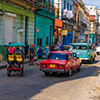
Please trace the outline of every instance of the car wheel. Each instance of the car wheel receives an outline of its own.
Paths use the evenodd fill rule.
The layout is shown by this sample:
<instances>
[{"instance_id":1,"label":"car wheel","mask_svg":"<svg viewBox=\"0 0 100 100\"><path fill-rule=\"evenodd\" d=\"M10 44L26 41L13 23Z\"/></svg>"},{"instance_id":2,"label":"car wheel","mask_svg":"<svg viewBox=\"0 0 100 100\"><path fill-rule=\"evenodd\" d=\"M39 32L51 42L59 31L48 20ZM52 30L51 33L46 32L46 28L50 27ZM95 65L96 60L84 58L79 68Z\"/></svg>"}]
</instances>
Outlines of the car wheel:
<instances>
[{"instance_id":1,"label":"car wheel","mask_svg":"<svg viewBox=\"0 0 100 100\"><path fill-rule=\"evenodd\" d=\"M91 59L89 61L90 65L93 61L92 56Z\"/></svg>"},{"instance_id":2,"label":"car wheel","mask_svg":"<svg viewBox=\"0 0 100 100\"><path fill-rule=\"evenodd\" d=\"M79 72L81 69L81 65L80 65L77 70Z\"/></svg>"},{"instance_id":3,"label":"car wheel","mask_svg":"<svg viewBox=\"0 0 100 100\"><path fill-rule=\"evenodd\" d=\"M44 72L44 73L47 77L49 74L49 72Z\"/></svg>"},{"instance_id":4,"label":"car wheel","mask_svg":"<svg viewBox=\"0 0 100 100\"><path fill-rule=\"evenodd\" d=\"M68 74L68 76L71 76L72 74L72 68L70 68Z\"/></svg>"},{"instance_id":5,"label":"car wheel","mask_svg":"<svg viewBox=\"0 0 100 100\"><path fill-rule=\"evenodd\" d=\"M98 55L99 55L98 51L97 54Z\"/></svg>"},{"instance_id":6,"label":"car wheel","mask_svg":"<svg viewBox=\"0 0 100 100\"><path fill-rule=\"evenodd\" d=\"M95 56L93 59L93 62L95 62Z\"/></svg>"},{"instance_id":7,"label":"car wheel","mask_svg":"<svg viewBox=\"0 0 100 100\"><path fill-rule=\"evenodd\" d=\"M11 71L7 70L7 76L10 77Z\"/></svg>"}]
</instances>

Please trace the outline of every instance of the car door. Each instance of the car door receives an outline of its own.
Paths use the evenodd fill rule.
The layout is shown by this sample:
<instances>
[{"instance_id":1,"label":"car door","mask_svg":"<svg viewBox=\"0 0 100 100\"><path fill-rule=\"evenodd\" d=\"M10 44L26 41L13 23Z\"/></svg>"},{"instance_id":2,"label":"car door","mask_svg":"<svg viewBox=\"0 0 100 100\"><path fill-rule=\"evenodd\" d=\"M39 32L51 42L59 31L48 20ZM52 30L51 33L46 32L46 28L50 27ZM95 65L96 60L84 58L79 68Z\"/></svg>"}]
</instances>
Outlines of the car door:
<instances>
[{"instance_id":1,"label":"car door","mask_svg":"<svg viewBox=\"0 0 100 100\"><path fill-rule=\"evenodd\" d=\"M72 64L71 68L72 66L74 71L75 69L75 64L74 55L75 54L71 53L71 59L70 59Z\"/></svg>"},{"instance_id":2,"label":"car door","mask_svg":"<svg viewBox=\"0 0 100 100\"><path fill-rule=\"evenodd\" d=\"M73 53L74 57L75 64L75 68L76 70L79 66L79 59L77 59L77 54L75 53Z\"/></svg>"}]
</instances>

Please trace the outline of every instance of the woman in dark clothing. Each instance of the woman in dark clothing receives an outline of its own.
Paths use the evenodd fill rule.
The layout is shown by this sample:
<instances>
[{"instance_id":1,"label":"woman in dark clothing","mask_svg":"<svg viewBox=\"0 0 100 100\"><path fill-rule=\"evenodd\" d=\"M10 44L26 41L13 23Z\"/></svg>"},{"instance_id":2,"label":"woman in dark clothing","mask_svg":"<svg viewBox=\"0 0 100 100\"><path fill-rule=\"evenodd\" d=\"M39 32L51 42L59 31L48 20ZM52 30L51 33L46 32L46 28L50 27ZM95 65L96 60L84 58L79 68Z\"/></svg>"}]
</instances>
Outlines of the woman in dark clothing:
<instances>
[{"instance_id":1,"label":"woman in dark clothing","mask_svg":"<svg viewBox=\"0 0 100 100\"><path fill-rule=\"evenodd\" d=\"M33 65L34 59L34 53L36 52L34 48L35 47L34 43L31 48L29 50L30 56L29 65Z\"/></svg>"},{"instance_id":2,"label":"woman in dark clothing","mask_svg":"<svg viewBox=\"0 0 100 100\"><path fill-rule=\"evenodd\" d=\"M28 42L24 43L26 44L25 48L24 52L25 50L25 58L29 57L28 56L28 52L29 48Z\"/></svg>"}]
</instances>

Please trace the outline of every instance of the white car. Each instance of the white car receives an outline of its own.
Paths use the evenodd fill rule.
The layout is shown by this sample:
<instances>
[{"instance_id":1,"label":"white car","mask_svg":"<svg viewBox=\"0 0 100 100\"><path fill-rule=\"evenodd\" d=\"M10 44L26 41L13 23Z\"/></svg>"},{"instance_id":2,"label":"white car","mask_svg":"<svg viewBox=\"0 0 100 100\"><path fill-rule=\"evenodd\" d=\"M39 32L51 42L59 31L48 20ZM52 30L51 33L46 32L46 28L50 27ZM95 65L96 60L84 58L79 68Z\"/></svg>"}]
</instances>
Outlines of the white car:
<instances>
[{"instance_id":1,"label":"white car","mask_svg":"<svg viewBox=\"0 0 100 100\"><path fill-rule=\"evenodd\" d=\"M96 52L98 56L100 52L100 46L98 47L96 47Z\"/></svg>"}]
</instances>

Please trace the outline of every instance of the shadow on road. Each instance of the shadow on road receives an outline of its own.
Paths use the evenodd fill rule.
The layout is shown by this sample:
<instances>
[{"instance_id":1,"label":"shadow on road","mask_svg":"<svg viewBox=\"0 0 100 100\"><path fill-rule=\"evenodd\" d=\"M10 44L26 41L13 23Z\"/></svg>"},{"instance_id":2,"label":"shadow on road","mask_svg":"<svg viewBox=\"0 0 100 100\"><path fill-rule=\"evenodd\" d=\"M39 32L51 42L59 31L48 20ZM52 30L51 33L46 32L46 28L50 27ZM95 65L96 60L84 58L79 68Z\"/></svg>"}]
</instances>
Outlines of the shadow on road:
<instances>
[{"instance_id":1,"label":"shadow on road","mask_svg":"<svg viewBox=\"0 0 100 100\"><path fill-rule=\"evenodd\" d=\"M89 61L83 61L82 64L89 64L90 66ZM98 60L94 60L96 61L90 64L93 65L91 64L96 64L100 61Z\"/></svg>"},{"instance_id":2,"label":"shadow on road","mask_svg":"<svg viewBox=\"0 0 100 100\"><path fill-rule=\"evenodd\" d=\"M10 80L9 83L9 87L13 89L6 88L8 87L5 88L5 84L1 85L3 86L0 85L0 89L4 92L0 93L1 97L0 95L0 99L1 100L3 97L3 99L4 100L8 100L4 98L8 98L12 100L36 100L34 99L29 99L35 96L37 94L41 93L42 90L47 88L56 84L56 83L67 82L74 80L77 80L88 77L97 76L99 72L98 73L94 73L98 70L98 72L100 68L97 66L91 66L93 65L89 66L88 65L86 66L82 66L81 70L80 72L74 71L72 76L69 77L67 74L58 74L60 75L50 74L49 76L45 76L44 73L43 73L39 71L39 67L38 66L34 67L34 66L28 68L28 66L25 66L24 77L20 78L21 77L17 76L19 73L14 74L8 79ZM95 62L98 63L98 60ZM5 91L9 91L6 93L5 92ZM8 95L12 94L11 95L11 96ZM3 96L4 95L5 93L5 96Z\"/></svg>"}]
</instances>

